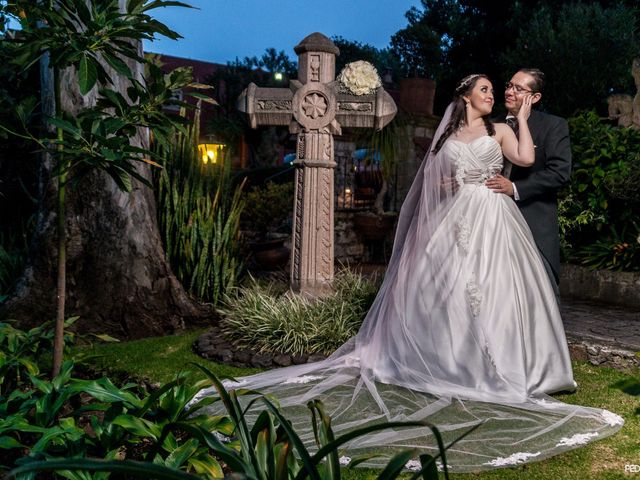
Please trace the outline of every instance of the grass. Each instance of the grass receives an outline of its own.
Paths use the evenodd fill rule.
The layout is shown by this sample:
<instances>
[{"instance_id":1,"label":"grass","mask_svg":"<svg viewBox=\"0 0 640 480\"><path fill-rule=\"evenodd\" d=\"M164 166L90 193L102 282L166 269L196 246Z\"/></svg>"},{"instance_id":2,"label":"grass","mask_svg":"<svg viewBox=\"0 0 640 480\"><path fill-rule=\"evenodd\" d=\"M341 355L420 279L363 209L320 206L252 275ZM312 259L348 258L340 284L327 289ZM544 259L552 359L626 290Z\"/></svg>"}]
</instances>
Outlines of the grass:
<instances>
[{"instance_id":1,"label":"grass","mask_svg":"<svg viewBox=\"0 0 640 480\"><path fill-rule=\"evenodd\" d=\"M192 345L205 330L194 330L181 335L149 338L135 341L116 343L106 343L74 348L74 353L96 356L88 361L92 368L107 375L132 377L152 382L164 383L173 380L178 372L185 370L191 371L196 379L204 379L206 375L189 363L194 362L207 367L220 376L244 376L259 372L257 368L238 368L220 364L204 359L192 351Z\"/></svg>"},{"instance_id":2,"label":"grass","mask_svg":"<svg viewBox=\"0 0 640 480\"><path fill-rule=\"evenodd\" d=\"M626 423L618 433L606 439L543 461L520 467L495 470L476 474L451 474L452 478L458 480L478 479L483 480L497 479L508 480L524 478L534 480L605 480L627 478L634 475L623 471L626 464L640 464L640 416L635 413L640 404L639 397L632 396L612 386L632 376L640 377L639 369L627 373L604 367L595 367L585 362L574 362L574 376L579 385L578 393L556 396L560 400L568 403L608 409L624 417ZM196 362L206 366L217 374L237 377L258 372L258 369L238 368L222 365L203 359L192 352L192 345L203 330L189 332L182 335L153 338L123 343L103 344L75 349L85 354L101 355L90 361L94 368L103 373L125 375L146 379L152 382L165 382L172 379L180 369L196 370L188 362ZM344 480L372 480L381 472L368 469L344 470Z\"/></svg>"}]
</instances>

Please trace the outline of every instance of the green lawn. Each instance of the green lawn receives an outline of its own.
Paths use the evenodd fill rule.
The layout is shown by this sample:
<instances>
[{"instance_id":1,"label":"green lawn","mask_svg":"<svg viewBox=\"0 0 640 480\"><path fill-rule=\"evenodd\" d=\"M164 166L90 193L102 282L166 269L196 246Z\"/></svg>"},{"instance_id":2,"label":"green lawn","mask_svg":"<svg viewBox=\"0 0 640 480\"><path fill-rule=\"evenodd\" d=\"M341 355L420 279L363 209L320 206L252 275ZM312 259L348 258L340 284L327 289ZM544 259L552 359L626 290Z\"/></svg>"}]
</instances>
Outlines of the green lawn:
<instances>
[{"instance_id":1,"label":"green lawn","mask_svg":"<svg viewBox=\"0 0 640 480\"><path fill-rule=\"evenodd\" d=\"M560 400L571 403L608 409L624 417L626 423L620 432L606 439L543 461L516 468L503 469L477 474L463 474L451 475L455 479L538 479L553 480L558 479L592 480L640 477L640 473L624 473L625 464L640 464L640 417L635 413L640 404L639 397L632 396L612 386L632 376L640 377L639 370L627 373L604 367L596 367L584 362L574 362L575 378L580 388L576 394L557 396ZM92 367L105 374L134 376L152 382L165 382L172 379L182 369L192 371L200 377L204 377L188 362L196 362L206 366L219 375L240 376L258 372L258 369L230 367L205 360L192 352L192 345L202 331L192 331L182 335L153 338L123 343L103 344L79 348L82 353L100 356L91 360ZM360 480L373 479L380 472L364 469L357 469L345 472L345 479L350 480Z\"/></svg>"},{"instance_id":2,"label":"green lawn","mask_svg":"<svg viewBox=\"0 0 640 480\"><path fill-rule=\"evenodd\" d=\"M196 330L180 335L149 338L130 342L95 344L89 347L79 347L74 350L83 354L98 356L89 362L95 370L114 376L128 375L151 382L163 383L174 379L176 374L183 370L187 370L193 373L195 378L202 379L206 376L189 362L194 362L207 367L220 376L242 376L260 372L255 368L238 368L211 362L199 356L192 351L192 345L204 330Z\"/></svg>"}]
</instances>

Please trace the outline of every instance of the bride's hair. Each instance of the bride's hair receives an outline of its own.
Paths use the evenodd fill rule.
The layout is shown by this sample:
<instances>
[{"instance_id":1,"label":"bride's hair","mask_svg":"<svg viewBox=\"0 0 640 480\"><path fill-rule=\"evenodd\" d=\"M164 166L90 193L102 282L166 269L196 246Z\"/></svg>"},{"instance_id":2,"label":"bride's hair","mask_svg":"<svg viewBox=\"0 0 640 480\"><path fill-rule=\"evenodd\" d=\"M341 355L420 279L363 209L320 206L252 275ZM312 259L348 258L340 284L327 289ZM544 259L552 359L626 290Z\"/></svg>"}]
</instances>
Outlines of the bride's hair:
<instances>
[{"instance_id":1,"label":"bride's hair","mask_svg":"<svg viewBox=\"0 0 640 480\"><path fill-rule=\"evenodd\" d=\"M441 149L445 141L457 130L462 127L465 119L465 102L463 96L469 94L473 89L479 79L483 78L489 80L488 76L483 74L473 74L467 76L460 81L454 92L454 97L452 101L453 107L451 114L450 120L441 136L435 146L432 153L435 154ZM489 114L482 117L489 137L495 135L495 128L489 119Z\"/></svg>"}]
</instances>

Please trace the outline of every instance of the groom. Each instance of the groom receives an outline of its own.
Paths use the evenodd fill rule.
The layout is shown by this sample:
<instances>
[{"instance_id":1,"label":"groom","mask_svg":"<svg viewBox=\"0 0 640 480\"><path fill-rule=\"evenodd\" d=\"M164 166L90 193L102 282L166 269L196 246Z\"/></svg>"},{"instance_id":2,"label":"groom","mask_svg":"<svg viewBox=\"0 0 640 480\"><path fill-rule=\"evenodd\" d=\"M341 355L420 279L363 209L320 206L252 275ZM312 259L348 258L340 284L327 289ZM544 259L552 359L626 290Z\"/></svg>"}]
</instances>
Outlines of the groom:
<instances>
[{"instance_id":1,"label":"groom","mask_svg":"<svg viewBox=\"0 0 640 480\"><path fill-rule=\"evenodd\" d=\"M557 297L559 297L559 280L560 258L558 217L557 212L557 191L569 182L571 171L571 152L568 126L566 121L559 117L532 110L528 122L535 148L535 163L530 167L520 167L506 162L503 174L488 180L485 184L494 191L512 196L532 231L534 239L542 255L543 261ZM516 116L526 95L532 95L532 105L540 101L544 84L544 73L537 69L523 68L516 72L506 85L505 94L506 117L497 120L509 123L517 134L518 130Z\"/></svg>"}]
</instances>

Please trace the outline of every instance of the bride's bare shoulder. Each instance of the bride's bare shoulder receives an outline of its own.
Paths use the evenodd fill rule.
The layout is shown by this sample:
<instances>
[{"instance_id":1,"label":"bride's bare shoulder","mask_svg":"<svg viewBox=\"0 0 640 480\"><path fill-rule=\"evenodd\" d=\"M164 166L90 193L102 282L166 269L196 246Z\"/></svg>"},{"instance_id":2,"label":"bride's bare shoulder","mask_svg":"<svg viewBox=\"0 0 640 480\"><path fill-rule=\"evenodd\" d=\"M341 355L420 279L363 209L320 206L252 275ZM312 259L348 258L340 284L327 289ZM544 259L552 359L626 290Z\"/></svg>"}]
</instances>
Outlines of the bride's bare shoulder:
<instances>
[{"instance_id":1,"label":"bride's bare shoulder","mask_svg":"<svg viewBox=\"0 0 640 480\"><path fill-rule=\"evenodd\" d=\"M494 122L493 124L497 133L504 133L507 129L510 130L511 128L506 123L500 122Z\"/></svg>"},{"instance_id":2,"label":"bride's bare shoulder","mask_svg":"<svg viewBox=\"0 0 640 480\"><path fill-rule=\"evenodd\" d=\"M505 123L495 123L494 121L494 126L496 133L496 139L500 143L502 143L502 140L505 136L510 134L507 132L513 132L511 128Z\"/></svg>"}]
</instances>

